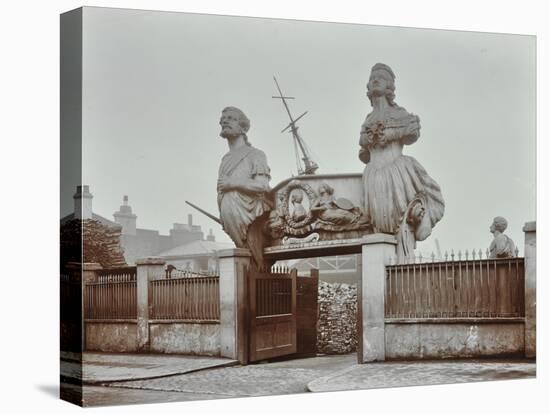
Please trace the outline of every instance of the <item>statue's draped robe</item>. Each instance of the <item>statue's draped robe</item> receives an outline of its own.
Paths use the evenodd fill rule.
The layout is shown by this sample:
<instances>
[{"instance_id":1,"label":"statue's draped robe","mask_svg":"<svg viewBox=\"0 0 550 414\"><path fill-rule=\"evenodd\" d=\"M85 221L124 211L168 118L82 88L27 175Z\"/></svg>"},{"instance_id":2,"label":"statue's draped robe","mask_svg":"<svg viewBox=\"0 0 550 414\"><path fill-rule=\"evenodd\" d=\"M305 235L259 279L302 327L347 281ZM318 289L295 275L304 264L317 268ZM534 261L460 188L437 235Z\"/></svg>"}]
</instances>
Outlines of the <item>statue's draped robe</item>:
<instances>
[{"instance_id":1,"label":"statue's draped robe","mask_svg":"<svg viewBox=\"0 0 550 414\"><path fill-rule=\"evenodd\" d=\"M222 192L218 191L218 205L223 228L235 243L237 247L250 248L257 262L263 251L261 229L251 228L251 224L259 217L270 211L270 205L265 197L265 193L258 193L239 191ZM249 145L245 145L227 153L222 159L219 170L219 177L228 176L237 181L242 180L253 180L258 175L265 175L268 181L270 172L265 154L261 151Z\"/></svg>"},{"instance_id":2,"label":"statue's draped robe","mask_svg":"<svg viewBox=\"0 0 550 414\"><path fill-rule=\"evenodd\" d=\"M417 122L419 130L419 121L417 116L409 113L401 107L394 107L384 121L375 122L369 114L362 127L360 143L361 147L360 157L366 164L363 175L364 201L365 212L369 214L373 224L379 232L395 234L404 218L408 206L417 195L421 194L425 210L425 214L414 235L415 240L424 240L431 234L431 230L442 217L444 212L444 202L439 185L431 178L417 160L412 157L403 155L402 150L404 145L413 143L418 139L419 133L411 134L406 127Z\"/></svg>"},{"instance_id":3,"label":"statue's draped robe","mask_svg":"<svg viewBox=\"0 0 550 414\"><path fill-rule=\"evenodd\" d=\"M491 243L489 249L490 253L489 258L507 258L515 256L515 245L511 238L504 234L500 233L494 239Z\"/></svg>"}]
</instances>

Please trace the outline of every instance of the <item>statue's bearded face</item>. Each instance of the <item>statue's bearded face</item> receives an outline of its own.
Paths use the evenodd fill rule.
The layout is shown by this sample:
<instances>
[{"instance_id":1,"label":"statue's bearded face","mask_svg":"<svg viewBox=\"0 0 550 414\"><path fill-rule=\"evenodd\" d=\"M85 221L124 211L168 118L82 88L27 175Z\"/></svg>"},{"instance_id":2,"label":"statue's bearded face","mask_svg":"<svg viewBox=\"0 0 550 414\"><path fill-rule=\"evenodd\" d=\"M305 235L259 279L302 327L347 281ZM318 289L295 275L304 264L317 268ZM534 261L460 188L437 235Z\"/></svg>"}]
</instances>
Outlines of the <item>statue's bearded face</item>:
<instances>
[{"instance_id":1,"label":"statue's bearded face","mask_svg":"<svg viewBox=\"0 0 550 414\"><path fill-rule=\"evenodd\" d=\"M234 137L239 136L245 132L240 124L240 114L234 111L229 110L223 112L219 123L221 127L220 136L224 138Z\"/></svg>"}]
</instances>

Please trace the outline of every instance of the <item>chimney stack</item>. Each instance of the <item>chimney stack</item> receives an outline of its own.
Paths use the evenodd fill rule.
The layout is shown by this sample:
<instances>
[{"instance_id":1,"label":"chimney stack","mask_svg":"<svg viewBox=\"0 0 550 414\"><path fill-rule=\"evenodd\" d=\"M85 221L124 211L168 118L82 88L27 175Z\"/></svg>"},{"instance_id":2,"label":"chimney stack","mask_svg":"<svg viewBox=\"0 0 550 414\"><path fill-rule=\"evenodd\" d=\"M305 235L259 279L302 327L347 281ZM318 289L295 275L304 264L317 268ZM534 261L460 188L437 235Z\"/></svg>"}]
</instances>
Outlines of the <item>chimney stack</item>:
<instances>
[{"instance_id":1,"label":"chimney stack","mask_svg":"<svg viewBox=\"0 0 550 414\"><path fill-rule=\"evenodd\" d=\"M122 235L136 235L136 231L137 215L133 214L131 206L128 203L128 196L124 194L123 199L123 203L118 211L113 214L115 222L122 226Z\"/></svg>"},{"instance_id":2,"label":"chimney stack","mask_svg":"<svg viewBox=\"0 0 550 414\"><path fill-rule=\"evenodd\" d=\"M206 238L207 241L215 242L215 237L213 233L213 230L211 229L210 228L209 233Z\"/></svg>"},{"instance_id":3,"label":"chimney stack","mask_svg":"<svg viewBox=\"0 0 550 414\"><path fill-rule=\"evenodd\" d=\"M76 193L73 195L74 203L74 215L75 219L85 220L92 218L92 203L93 195L89 191L89 185L81 185L77 187Z\"/></svg>"}]
</instances>

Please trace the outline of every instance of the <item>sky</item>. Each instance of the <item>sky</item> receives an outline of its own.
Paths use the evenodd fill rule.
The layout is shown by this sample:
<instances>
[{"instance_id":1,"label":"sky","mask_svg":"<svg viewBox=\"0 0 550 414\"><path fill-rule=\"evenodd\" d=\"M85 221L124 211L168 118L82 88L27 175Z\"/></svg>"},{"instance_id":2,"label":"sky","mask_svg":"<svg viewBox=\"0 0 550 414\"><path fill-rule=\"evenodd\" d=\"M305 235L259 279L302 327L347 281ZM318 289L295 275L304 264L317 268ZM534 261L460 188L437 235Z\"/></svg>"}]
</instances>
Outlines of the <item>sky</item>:
<instances>
[{"instance_id":1,"label":"sky","mask_svg":"<svg viewBox=\"0 0 550 414\"><path fill-rule=\"evenodd\" d=\"M111 219L126 193L138 219L138 227L158 230L166 235L174 222L186 222L188 213L193 213L194 223L213 230L219 241L230 241L217 224L184 204L186 199L217 215L216 184L219 161L227 151L227 144L219 135L219 114L225 106L239 106L250 119L249 141L268 155L273 187L296 172L291 134L279 133L289 122L281 102L271 97L277 93L272 77L276 75L285 94L297 97L289 103L294 116L309 111L299 122L300 132L320 166L318 173L361 173L365 167L357 157L360 126L371 109L365 86L372 66L379 61L390 65L396 75L396 103L421 117L421 136L416 143L403 149L405 154L415 157L440 185L446 204L445 214L428 239L418 245L422 252L432 252L437 238L443 250L486 249L492 237L488 230L494 215L508 218L508 233L523 252L523 223L535 219L536 194L535 101L535 37L527 36L375 26L114 9L86 8L84 14L83 59L83 183L90 185L95 212Z\"/></svg>"}]
</instances>

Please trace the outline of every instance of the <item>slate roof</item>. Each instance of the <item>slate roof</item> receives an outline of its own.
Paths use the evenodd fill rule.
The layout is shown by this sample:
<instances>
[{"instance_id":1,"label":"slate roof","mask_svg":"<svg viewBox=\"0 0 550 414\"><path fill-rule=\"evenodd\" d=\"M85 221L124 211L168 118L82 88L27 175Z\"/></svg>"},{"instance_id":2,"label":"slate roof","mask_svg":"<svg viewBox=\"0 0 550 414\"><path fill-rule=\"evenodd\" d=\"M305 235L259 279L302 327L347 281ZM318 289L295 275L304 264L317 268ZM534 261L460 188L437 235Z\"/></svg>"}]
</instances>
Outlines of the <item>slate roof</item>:
<instances>
[{"instance_id":1,"label":"slate roof","mask_svg":"<svg viewBox=\"0 0 550 414\"><path fill-rule=\"evenodd\" d=\"M202 240L197 240L173 248L159 253L157 256L166 257L178 257L183 256L187 257L192 256L210 256L213 252L221 250L235 248L235 245L231 243Z\"/></svg>"},{"instance_id":2,"label":"slate roof","mask_svg":"<svg viewBox=\"0 0 550 414\"><path fill-rule=\"evenodd\" d=\"M96 213L92 213L92 220L94 220L100 222L100 223L109 227L122 227L121 225L115 222L105 218ZM65 224L65 223L74 219L74 213L73 213L66 216L61 219L61 225Z\"/></svg>"}]
</instances>

